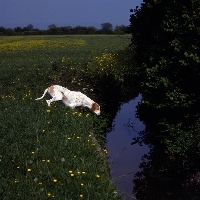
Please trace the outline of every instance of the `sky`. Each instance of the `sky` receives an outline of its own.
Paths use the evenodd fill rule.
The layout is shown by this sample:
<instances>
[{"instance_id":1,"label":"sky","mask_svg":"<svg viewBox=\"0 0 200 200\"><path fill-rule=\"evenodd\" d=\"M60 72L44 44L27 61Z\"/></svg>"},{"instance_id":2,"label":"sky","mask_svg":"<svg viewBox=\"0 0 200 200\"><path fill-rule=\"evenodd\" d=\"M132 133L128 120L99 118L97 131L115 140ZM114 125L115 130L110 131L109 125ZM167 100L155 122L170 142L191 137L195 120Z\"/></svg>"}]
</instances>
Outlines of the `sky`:
<instances>
[{"instance_id":1,"label":"sky","mask_svg":"<svg viewBox=\"0 0 200 200\"><path fill-rule=\"evenodd\" d=\"M128 26L129 24L130 13L130 9L134 9L136 6L140 6L143 1L141 0L0 0L0 26L7 28L14 28L18 26L23 27L27 26L31 24L36 28L43 29L47 29L49 25L54 24L59 27L62 26L70 26L74 27L79 25L82 26L94 26L97 28L101 28L101 24L107 22L111 23L114 27L117 25L124 25Z\"/></svg>"}]
</instances>

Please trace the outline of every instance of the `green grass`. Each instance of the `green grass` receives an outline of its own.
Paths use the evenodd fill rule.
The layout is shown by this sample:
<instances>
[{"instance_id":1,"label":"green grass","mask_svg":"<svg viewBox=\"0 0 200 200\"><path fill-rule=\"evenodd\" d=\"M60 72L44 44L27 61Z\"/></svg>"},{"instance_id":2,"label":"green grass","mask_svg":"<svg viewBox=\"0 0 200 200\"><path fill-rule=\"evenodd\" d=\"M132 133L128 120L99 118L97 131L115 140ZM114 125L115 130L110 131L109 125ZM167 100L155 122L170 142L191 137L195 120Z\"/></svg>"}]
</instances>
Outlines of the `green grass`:
<instances>
[{"instance_id":1,"label":"green grass","mask_svg":"<svg viewBox=\"0 0 200 200\"><path fill-rule=\"evenodd\" d=\"M114 185L109 176L109 170L105 162L106 150L104 151L105 156L100 155L98 146L93 139L93 134L98 138L103 138L102 133L106 126L106 120L102 117L98 117L89 110L84 108L77 108L73 110L58 102L52 104L52 107L48 107L45 101L49 96L47 95L44 100L36 101L34 99L41 96L45 88L50 85L52 81L56 82L69 84L70 89L76 88L81 91L84 90L95 98L95 93L90 92L96 89L91 85L85 85L87 81L81 81L77 73L82 70L84 75L92 76L97 70L100 75L101 72L108 73L112 65L117 51L125 48L130 42L130 36L98 36L53 36L1 37L0 44L0 107L1 111L0 120L0 175L1 179L0 194L0 199L4 200L17 199L48 199L48 198L72 200L79 199L121 199L120 195L116 194ZM53 71L53 67L59 68Z\"/></svg>"}]
</instances>

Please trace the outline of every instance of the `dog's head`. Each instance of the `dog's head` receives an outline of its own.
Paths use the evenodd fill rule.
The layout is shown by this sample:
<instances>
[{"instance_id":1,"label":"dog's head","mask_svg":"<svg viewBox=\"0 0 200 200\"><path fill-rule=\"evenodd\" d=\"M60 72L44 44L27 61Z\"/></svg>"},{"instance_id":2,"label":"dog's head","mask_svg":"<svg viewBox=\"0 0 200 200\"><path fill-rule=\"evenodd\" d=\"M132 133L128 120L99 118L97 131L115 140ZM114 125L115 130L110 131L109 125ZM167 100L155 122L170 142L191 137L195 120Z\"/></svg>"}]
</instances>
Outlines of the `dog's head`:
<instances>
[{"instance_id":1,"label":"dog's head","mask_svg":"<svg viewBox=\"0 0 200 200\"><path fill-rule=\"evenodd\" d=\"M96 103L95 102L92 104L92 108L91 108L94 113L98 115L100 115L100 106Z\"/></svg>"}]
</instances>

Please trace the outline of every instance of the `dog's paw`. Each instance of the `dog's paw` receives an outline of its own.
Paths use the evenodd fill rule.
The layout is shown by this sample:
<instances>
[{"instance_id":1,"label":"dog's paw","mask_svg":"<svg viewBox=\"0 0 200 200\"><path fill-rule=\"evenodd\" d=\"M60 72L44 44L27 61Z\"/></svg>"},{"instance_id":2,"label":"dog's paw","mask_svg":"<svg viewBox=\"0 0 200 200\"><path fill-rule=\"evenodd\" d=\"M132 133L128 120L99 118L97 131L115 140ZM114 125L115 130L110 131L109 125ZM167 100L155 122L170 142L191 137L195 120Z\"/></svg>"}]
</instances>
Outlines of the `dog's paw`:
<instances>
[{"instance_id":1,"label":"dog's paw","mask_svg":"<svg viewBox=\"0 0 200 200\"><path fill-rule=\"evenodd\" d=\"M50 100L46 100L47 103L50 108Z\"/></svg>"}]
</instances>

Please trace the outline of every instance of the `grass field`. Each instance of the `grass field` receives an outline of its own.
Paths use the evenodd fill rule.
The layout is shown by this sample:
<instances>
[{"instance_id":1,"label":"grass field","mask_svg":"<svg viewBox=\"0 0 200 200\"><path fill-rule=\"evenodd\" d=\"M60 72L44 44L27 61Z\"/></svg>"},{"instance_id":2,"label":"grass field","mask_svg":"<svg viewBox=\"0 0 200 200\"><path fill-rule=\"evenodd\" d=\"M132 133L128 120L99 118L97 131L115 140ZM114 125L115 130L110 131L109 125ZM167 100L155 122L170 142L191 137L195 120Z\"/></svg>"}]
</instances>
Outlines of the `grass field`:
<instances>
[{"instance_id":1,"label":"grass field","mask_svg":"<svg viewBox=\"0 0 200 200\"><path fill-rule=\"evenodd\" d=\"M0 175L1 179L0 190L0 199L4 200L17 199L48 199L48 198L72 200L79 199L103 199L120 199L120 195L116 192L113 184L109 177L109 171L105 163L106 150L103 149L105 156L100 155L98 146L93 138L93 134L98 138L103 137L103 131L106 126L106 121L102 116L98 117L89 110L82 108L71 109L66 107L61 103L54 103L49 108L44 100L50 97L47 95L42 101L35 101L34 99L41 96L45 88L53 83L65 84L71 89L76 89L90 95L95 98L95 86L90 84L90 81L80 79L83 74L85 78L98 74L99 75L113 73L115 76L115 67L118 51L127 47L130 42L130 36L93 36L40 36L0 37L0 107L1 111L0 120ZM116 76L120 77L120 73L116 71Z\"/></svg>"}]
</instances>

